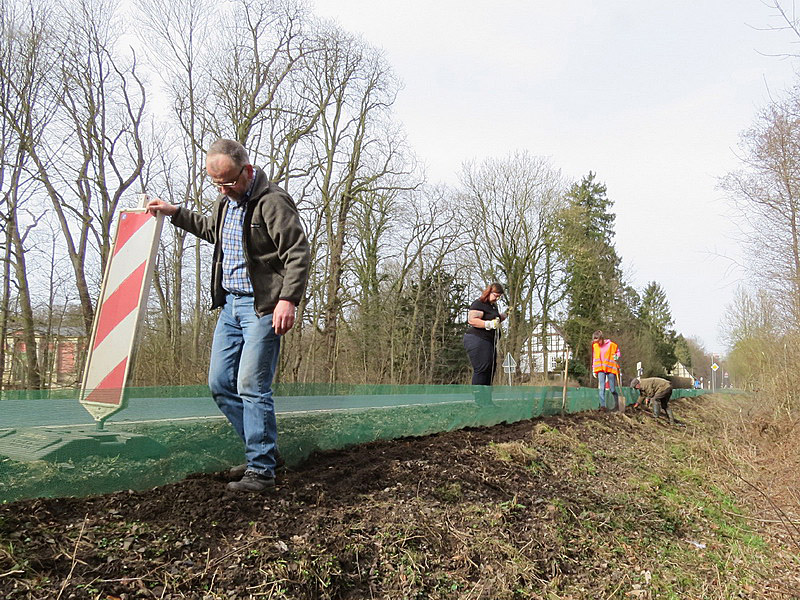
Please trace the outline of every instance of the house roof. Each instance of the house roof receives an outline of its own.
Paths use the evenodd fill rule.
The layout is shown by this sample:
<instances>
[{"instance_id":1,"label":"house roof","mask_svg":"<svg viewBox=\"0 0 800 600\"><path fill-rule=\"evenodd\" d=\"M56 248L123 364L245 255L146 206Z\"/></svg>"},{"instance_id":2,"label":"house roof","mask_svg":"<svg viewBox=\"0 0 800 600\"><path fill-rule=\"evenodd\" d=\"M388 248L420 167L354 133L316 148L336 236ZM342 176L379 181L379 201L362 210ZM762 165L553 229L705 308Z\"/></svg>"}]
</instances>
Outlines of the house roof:
<instances>
[{"instance_id":1,"label":"house roof","mask_svg":"<svg viewBox=\"0 0 800 600\"><path fill-rule=\"evenodd\" d=\"M558 334L563 338L566 339L566 335L563 329L556 323L552 321L548 321L548 325L553 327ZM534 324L534 330L543 324L543 321L539 321Z\"/></svg>"}]
</instances>

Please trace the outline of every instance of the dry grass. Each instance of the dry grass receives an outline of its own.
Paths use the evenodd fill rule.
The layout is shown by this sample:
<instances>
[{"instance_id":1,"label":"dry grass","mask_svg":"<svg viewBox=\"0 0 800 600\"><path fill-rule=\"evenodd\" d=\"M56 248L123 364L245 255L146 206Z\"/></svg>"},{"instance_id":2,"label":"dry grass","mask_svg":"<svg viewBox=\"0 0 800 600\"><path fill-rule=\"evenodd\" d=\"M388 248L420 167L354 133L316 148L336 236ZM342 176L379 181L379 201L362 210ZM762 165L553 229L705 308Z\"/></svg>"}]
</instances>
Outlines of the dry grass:
<instances>
[{"instance_id":1,"label":"dry grass","mask_svg":"<svg viewBox=\"0 0 800 600\"><path fill-rule=\"evenodd\" d=\"M774 586L793 598L800 597L800 562L796 557L800 556L800 498L797 491L797 483L800 479L800 440L797 435L798 427L798 412L785 396L778 401L768 388L755 393L731 396L717 396L699 408L697 415L704 423L703 430L692 442L707 456L706 467L708 476L714 478L718 485L741 500L743 504L758 508L752 514L742 517L767 533L772 543L788 551L775 556L786 574L781 581L775 581Z\"/></svg>"},{"instance_id":2,"label":"dry grass","mask_svg":"<svg viewBox=\"0 0 800 600\"><path fill-rule=\"evenodd\" d=\"M800 499L797 494L796 483L800 477L800 439L797 435L799 419L780 411L762 394L727 396L717 401L704 405L699 415L706 423L707 430L715 434L699 442L707 448L712 463L742 484L749 494L760 497L766 513L765 517L793 522L800 518Z\"/></svg>"}]
</instances>

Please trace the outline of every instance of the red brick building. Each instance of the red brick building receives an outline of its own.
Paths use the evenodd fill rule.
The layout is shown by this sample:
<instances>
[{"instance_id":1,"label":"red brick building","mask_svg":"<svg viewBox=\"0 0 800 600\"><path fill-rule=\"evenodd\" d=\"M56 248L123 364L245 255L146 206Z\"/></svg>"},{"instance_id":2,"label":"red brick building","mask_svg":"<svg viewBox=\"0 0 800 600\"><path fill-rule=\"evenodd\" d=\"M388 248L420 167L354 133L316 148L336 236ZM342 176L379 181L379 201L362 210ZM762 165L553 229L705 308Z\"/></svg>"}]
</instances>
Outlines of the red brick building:
<instances>
[{"instance_id":1,"label":"red brick building","mask_svg":"<svg viewBox=\"0 0 800 600\"><path fill-rule=\"evenodd\" d=\"M36 339L38 360L43 386L47 388L76 387L80 382L82 375L81 371L86 349L86 336L80 328L72 327L65 327L53 333L37 332ZM20 329L8 333L5 340L5 363L2 367L2 389L13 389L28 388L27 371L28 350Z\"/></svg>"}]
</instances>

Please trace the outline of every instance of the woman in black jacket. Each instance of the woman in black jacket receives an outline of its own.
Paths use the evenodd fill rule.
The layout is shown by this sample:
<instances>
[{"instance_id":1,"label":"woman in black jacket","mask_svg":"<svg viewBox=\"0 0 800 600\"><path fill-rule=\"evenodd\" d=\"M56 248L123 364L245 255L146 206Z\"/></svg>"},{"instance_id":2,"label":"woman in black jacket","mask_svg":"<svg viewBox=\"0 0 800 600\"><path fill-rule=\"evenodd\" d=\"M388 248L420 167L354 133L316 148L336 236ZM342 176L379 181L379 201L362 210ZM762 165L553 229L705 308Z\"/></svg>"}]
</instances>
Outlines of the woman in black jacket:
<instances>
[{"instance_id":1,"label":"woman in black jacket","mask_svg":"<svg viewBox=\"0 0 800 600\"><path fill-rule=\"evenodd\" d=\"M469 328L463 338L463 342L473 368L472 385L491 385L493 380L497 364L497 344L500 334L500 323L507 318L506 313L500 313L496 303L504 294L503 286L499 283L495 282L488 285L483 291L479 298L473 302L469 308L468 317Z\"/></svg>"}]
</instances>

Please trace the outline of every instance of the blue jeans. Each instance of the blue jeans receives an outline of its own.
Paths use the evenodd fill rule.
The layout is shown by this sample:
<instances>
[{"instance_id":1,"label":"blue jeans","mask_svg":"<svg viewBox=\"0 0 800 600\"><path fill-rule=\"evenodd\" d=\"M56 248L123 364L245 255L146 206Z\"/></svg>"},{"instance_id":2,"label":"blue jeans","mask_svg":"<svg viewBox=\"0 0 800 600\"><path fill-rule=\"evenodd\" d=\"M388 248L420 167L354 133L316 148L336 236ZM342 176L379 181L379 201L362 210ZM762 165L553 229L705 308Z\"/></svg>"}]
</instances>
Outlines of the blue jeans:
<instances>
[{"instance_id":1,"label":"blue jeans","mask_svg":"<svg viewBox=\"0 0 800 600\"><path fill-rule=\"evenodd\" d=\"M597 373L600 404L601 407L606 407L605 394L605 389L606 379L609 383L609 389L614 399L615 403L612 410L618 407L619 403L619 397L616 388L616 375L612 373L601 372Z\"/></svg>"},{"instance_id":2,"label":"blue jeans","mask_svg":"<svg viewBox=\"0 0 800 600\"><path fill-rule=\"evenodd\" d=\"M272 326L272 315L258 316L255 311L253 297L228 294L220 313L214 334L209 371L209 385L213 398L244 443L248 468L266 476L274 476L276 453L277 429L271 385L277 367L280 347L280 336L276 334Z\"/></svg>"}]
</instances>

